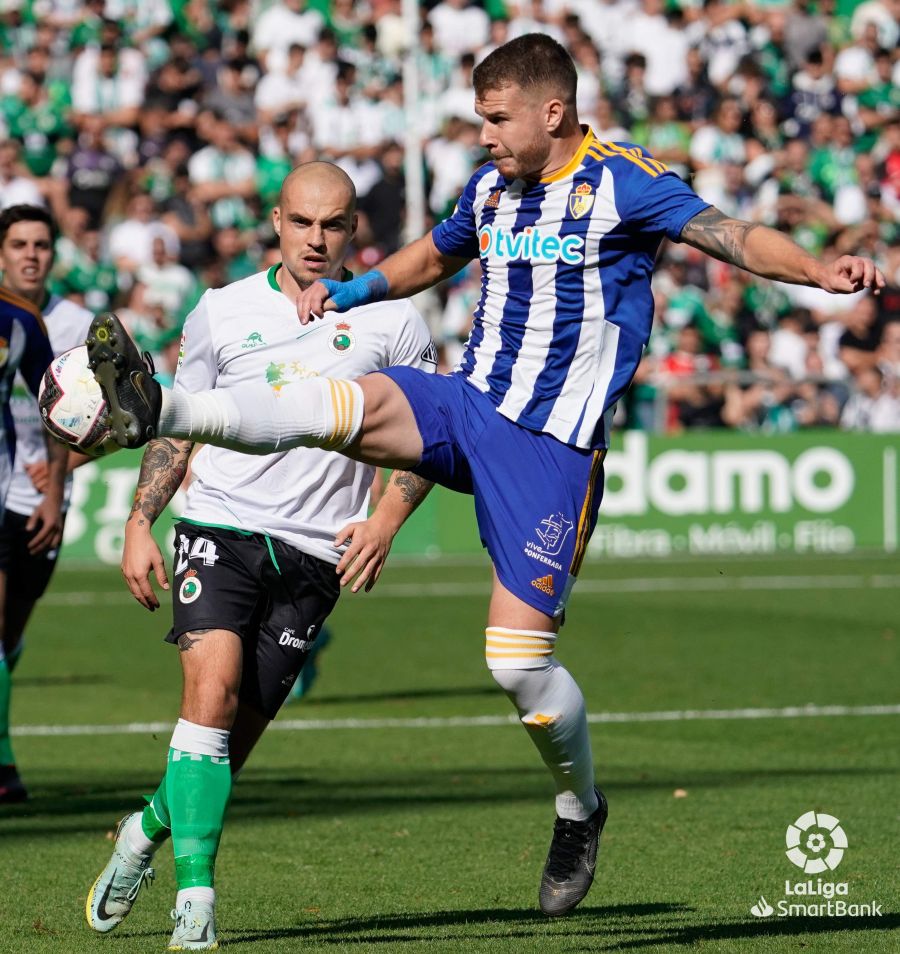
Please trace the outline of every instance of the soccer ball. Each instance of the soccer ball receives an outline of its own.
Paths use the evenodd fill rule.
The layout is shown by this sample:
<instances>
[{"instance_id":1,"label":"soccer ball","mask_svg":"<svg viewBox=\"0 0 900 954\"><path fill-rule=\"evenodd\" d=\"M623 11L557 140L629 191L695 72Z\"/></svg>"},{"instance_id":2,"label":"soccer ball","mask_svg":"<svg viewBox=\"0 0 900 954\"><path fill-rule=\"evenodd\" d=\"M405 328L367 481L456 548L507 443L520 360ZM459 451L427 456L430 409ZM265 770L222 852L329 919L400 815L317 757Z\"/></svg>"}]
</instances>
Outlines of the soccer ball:
<instances>
[{"instance_id":1,"label":"soccer ball","mask_svg":"<svg viewBox=\"0 0 900 954\"><path fill-rule=\"evenodd\" d=\"M60 354L45 371L39 389L38 403L43 424L53 437L77 451L97 458L119 449L107 426L107 403L88 365L87 348L81 345Z\"/></svg>"}]
</instances>

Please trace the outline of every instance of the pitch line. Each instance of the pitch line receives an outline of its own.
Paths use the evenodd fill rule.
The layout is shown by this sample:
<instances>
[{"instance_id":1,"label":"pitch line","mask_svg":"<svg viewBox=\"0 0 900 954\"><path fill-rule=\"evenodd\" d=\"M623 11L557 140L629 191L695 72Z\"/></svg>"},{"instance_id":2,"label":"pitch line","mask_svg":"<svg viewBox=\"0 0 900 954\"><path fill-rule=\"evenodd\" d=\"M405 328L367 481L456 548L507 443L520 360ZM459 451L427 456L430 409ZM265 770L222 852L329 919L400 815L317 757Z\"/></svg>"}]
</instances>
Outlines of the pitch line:
<instances>
[{"instance_id":1,"label":"pitch line","mask_svg":"<svg viewBox=\"0 0 900 954\"><path fill-rule=\"evenodd\" d=\"M859 706L820 706L812 705L775 708L742 708L736 709L593 713L588 715L588 722L595 724L621 724L721 720L743 720L900 715L900 704ZM428 729L498 727L517 724L518 718L513 714L477 716L355 719L287 719L273 721L268 731L308 731L398 729ZM173 722L149 722L112 725L27 725L13 728L11 733L16 736L44 737L96 735L137 735L172 732Z\"/></svg>"},{"instance_id":2,"label":"pitch line","mask_svg":"<svg viewBox=\"0 0 900 954\"><path fill-rule=\"evenodd\" d=\"M581 580L576 584L575 593L581 595L604 595L622 593L704 592L863 589L900 589L900 575L847 575L764 576L760 575L701 577L644 577L600 580L596 579ZM366 598L395 598L482 596L490 593L490 581L479 582L381 583ZM43 597L42 604L53 606L118 606L134 602L133 597L125 590L118 592L52 592Z\"/></svg>"}]
</instances>

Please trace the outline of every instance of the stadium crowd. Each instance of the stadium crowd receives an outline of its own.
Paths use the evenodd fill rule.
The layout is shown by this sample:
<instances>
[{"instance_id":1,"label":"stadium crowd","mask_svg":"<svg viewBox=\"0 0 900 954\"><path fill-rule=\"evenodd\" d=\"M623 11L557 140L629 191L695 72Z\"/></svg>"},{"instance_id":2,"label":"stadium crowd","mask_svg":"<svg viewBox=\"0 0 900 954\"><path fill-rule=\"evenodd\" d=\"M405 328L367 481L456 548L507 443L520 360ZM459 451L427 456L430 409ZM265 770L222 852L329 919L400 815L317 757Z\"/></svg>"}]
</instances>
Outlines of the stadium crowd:
<instances>
[{"instance_id":1,"label":"stadium crowd","mask_svg":"<svg viewBox=\"0 0 900 954\"><path fill-rule=\"evenodd\" d=\"M542 0L421 3L418 35L408 36L399 0L224 0L213 5L197 0L25 0L4 4L0 23L0 205L47 204L61 224L52 288L96 311L114 307L165 375L173 373L182 322L203 291L247 276L279 260L269 214L284 176L298 162L317 157L339 162L357 185L361 223L350 266L364 272L400 246L404 217L405 108L400 63L411 42L418 68L419 100L412 111L423 142L429 225L448 215L473 168L484 161L471 89L472 67L496 46L524 32L548 32L567 47L579 68L578 110L600 138L641 144L725 213L782 228L812 254L827 260L849 251L875 258L890 283L881 295L832 297L818 290L768 284L682 246L665 243L655 278L656 318L653 336L619 423L672 432L699 425L771 432L814 426L900 431L900 0L767 0L727 3L717 0ZM448 369L460 355L481 285L477 262L423 304Z\"/></svg>"}]
</instances>

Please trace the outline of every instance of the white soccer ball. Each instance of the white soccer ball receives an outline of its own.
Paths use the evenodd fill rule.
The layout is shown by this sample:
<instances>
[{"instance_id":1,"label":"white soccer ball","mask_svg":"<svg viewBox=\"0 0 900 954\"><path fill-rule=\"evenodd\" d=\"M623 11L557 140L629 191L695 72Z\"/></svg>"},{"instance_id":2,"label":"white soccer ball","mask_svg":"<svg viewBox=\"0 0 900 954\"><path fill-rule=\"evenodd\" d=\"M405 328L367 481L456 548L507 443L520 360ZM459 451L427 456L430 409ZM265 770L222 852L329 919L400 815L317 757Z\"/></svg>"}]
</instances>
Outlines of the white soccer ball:
<instances>
[{"instance_id":1,"label":"white soccer ball","mask_svg":"<svg viewBox=\"0 0 900 954\"><path fill-rule=\"evenodd\" d=\"M38 400L42 421L52 436L79 452L90 456L99 457L119 449L107 425L107 403L88 365L87 348L81 345L60 354L45 371L40 385Z\"/></svg>"}]
</instances>

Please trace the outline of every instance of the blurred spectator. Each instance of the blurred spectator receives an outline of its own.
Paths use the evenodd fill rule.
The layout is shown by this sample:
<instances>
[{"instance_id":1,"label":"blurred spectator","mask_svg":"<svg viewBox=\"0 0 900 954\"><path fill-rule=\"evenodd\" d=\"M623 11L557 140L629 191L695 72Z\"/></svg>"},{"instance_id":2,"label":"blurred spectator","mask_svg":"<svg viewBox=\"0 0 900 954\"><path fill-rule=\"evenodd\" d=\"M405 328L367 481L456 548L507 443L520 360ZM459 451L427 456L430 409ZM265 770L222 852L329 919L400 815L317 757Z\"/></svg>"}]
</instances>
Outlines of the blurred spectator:
<instances>
[{"instance_id":1,"label":"blurred spectator","mask_svg":"<svg viewBox=\"0 0 900 954\"><path fill-rule=\"evenodd\" d=\"M788 67L792 70L800 69L813 51L819 50L829 42L829 35L827 22L810 0L795 0L783 26L784 45ZM778 32L777 26L773 32Z\"/></svg>"},{"instance_id":2,"label":"blurred spectator","mask_svg":"<svg viewBox=\"0 0 900 954\"><path fill-rule=\"evenodd\" d=\"M218 265L221 270L221 280L217 280L217 284L227 284L248 277L259 269L258 262L249 255L249 238L234 227L215 230L213 237L213 259Z\"/></svg>"},{"instance_id":3,"label":"blurred spectator","mask_svg":"<svg viewBox=\"0 0 900 954\"><path fill-rule=\"evenodd\" d=\"M101 255L100 230L92 223L88 210L78 207L70 207L61 222L61 233L57 239L55 259L50 278L50 288L53 293L71 298L85 307L97 312L108 310L113 306L118 292L117 269L113 263Z\"/></svg>"},{"instance_id":4,"label":"blurred spectator","mask_svg":"<svg viewBox=\"0 0 900 954\"><path fill-rule=\"evenodd\" d=\"M186 316L184 306L191 294L194 284L194 278L189 270L178 263L169 251L163 238L158 236L151 241L151 261L138 269L136 277L138 282L145 286L144 303L151 307L159 306L162 310L164 323L169 327Z\"/></svg>"},{"instance_id":5,"label":"blurred spectator","mask_svg":"<svg viewBox=\"0 0 900 954\"><path fill-rule=\"evenodd\" d=\"M324 24L324 19L318 10L308 8L305 0L278 0L260 15L254 27L252 37L253 45L266 71L283 71L287 60L287 51L292 44L298 44L306 49L312 46Z\"/></svg>"},{"instance_id":6,"label":"blurred spectator","mask_svg":"<svg viewBox=\"0 0 900 954\"><path fill-rule=\"evenodd\" d=\"M143 56L135 49L119 49L114 40L103 41L99 49L90 46L81 53L75 63L72 92L72 101L75 123L79 127L86 116L99 116L107 135L108 146L126 167L133 167L137 160L138 138L134 130L143 101L146 76ZM112 24L114 32L118 32L116 25ZM104 30L109 23L104 22Z\"/></svg>"},{"instance_id":7,"label":"blurred spectator","mask_svg":"<svg viewBox=\"0 0 900 954\"><path fill-rule=\"evenodd\" d=\"M615 102L616 110L626 125L631 126L648 121L650 113L651 96L646 86L647 58L643 53L631 52L624 59L624 77Z\"/></svg>"},{"instance_id":8,"label":"blurred spectator","mask_svg":"<svg viewBox=\"0 0 900 954\"><path fill-rule=\"evenodd\" d=\"M377 246L381 254L386 256L401 247L405 207L405 180L403 172L404 153L400 143L391 140L385 145L380 157L381 176L359 203L359 211L365 216L372 243Z\"/></svg>"},{"instance_id":9,"label":"blurred spectator","mask_svg":"<svg viewBox=\"0 0 900 954\"><path fill-rule=\"evenodd\" d=\"M722 0L703 0L704 21L699 41L700 52L707 65L707 74L711 83L718 88L724 88L729 80L735 73L741 60L750 51L750 44L746 29L741 19L741 9L726 3Z\"/></svg>"},{"instance_id":10,"label":"blurred spectator","mask_svg":"<svg viewBox=\"0 0 900 954\"><path fill-rule=\"evenodd\" d=\"M792 83L793 88L789 100L789 111L792 122L788 126L788 134L805 138L816 119L822 115L835 115L840 111L841 97L837 89L833 75L828 71L821 48L810 52L804 65L794 76Z\"/></svg>"},{"instance_id":11,"label":"blurred spectator","mask_svg":"<svg viewBox=\"0 0 900 954\"><path fill-rule=\"evenodd\" d=\"M59 146L63 140L70 139L74 132L68 120L68 105L65 101L52 99L40 75L25 71L20 75L17 93L3 98L0 107L9 135L22 144L21 157L29 173L36 177L43 177L49 174L57 158Z\"/></svg>"},{"instance_id":12,"label":"blurred spectator","mask_svg":"<svg viewBox=\"0 0 900 954\"><path fill-rule=\"evenodd\" d=\"M875 367L878 362L878 350L881 343L882 325L878 317L875 299L870 295L865 295L857 300L851 309L843 315L842 321L846 329L839 339L839 355L845 366L855 375L862 369Z\"/></svg>"},{"instance_id":13,"label":"blurred spectator","mask_svg":"<svg viewBox=\"0 0 900 954\"><path fill-rule=\"evenodd\" d=\"M718 370L719 362L715 356L704 353L702 339L698 328L693 324L686 324L677 334L676 348L659 363L659 380L665 387L668 398L666 425L667 431L676 432L689 427L709 427L722 426L723 389L722 383L705 383L699 376Z\"/></svg>"},{"instance_id":14,"label":"blurred spectator","mask_svg":"<svg viewBox=\"0 0 900 954\"><path fill-rule=\"evenodd\" d=\"M834 71L839 92L843 95L855 95L867 88L872 81L875 65L875 55L879 47L877 25L873 22L864 22L853 43L846 47L837 54L834 63Z\"/></svg>"},{"instance_id":15,"label":"blurred spectator","mask_svg":"<svg viewBox=\"0 0 900 954\"><path fill-rule=\"evenodd\" d=\"M209 111L202 113L196 131L208 144L192 155L188 163L190 181L197 198L209 205L213 225L217 227L250 227L255 221L247 202L255 193L256 164L251 152L242 145L233 126L219 114Z\"/></svg>"},{"instance_id":16,"label":"blurred spectator","mask_svg":"<svg viewBox=\"0 0 900 954\"><path fill-rule=\"evenodd\" d=\"M886 383L884 374L877 365L859 368L854 375L854 390L843 409L839 423L843 429L871 431L877 433L900 432L900 394Z\"/></svg>"},{"instance_id":17,"label":"blurred spectator","mask_svg":"<svg viewBox=\"0 0 900 954\"><path fill-rule=\"evenodd\" d=\"M766 329L756 329L749 334L746 341L747 369L755 374L752 380L747 384L727 383L724 389L725 398L722 410L722 419L725 424L741 429L769 433L795 430L796 422L791 405L795 391L787 376L783 371L772 364L770 356L771 335Z\"/></svg>"},{"instance_id":18,"label":"blurred spectator","mask_svg":"<svg viewBox=\"0 0 900 954\"><path fill-rule=\"evenodd\" d=\"M83 208L88 211L90 228L100 228L108 202L121 179L124 170L120 161L108 151L105 145L105 132L102 117L90 114L83 118L77 144L68 159L65 174L68 184L68 203Z\"/></svg>"},{"instance_id":19,"label":"blurred spectator","mask_svg":"<svg viewBox=\"0 0 900 954\"><path fill-rule=\"evenodd\" d=\"M159 236L166 244L170 255L177 256L179 248L178 239L174 232L159 220L154 201L148 193L136 193L128 204L127 217L111 230L109 238L109 254L126 281L143 265L150 264L153 258L153 240Z\"/></svg>"},{"instance_id":20,"label":"blurred spectator","mask_svg":"<svg viewBox=\"0 0 900 954\"><path fill-rule=\"evenodd\" d=\"M256 86L254 101L257 117L260 123L265 125L271 123L275 116L303 106L308 99L300 80L300 72L303 65L305 53L304 47L298 44L292 44L288 49L286 65L284 71L269 71Z\"/></svg>"},{"instance_id":21,"label":"blurred spectator","mask_svg":"<svg viewBox=\"0 0 900 954\"><path fill-rule=\"evenodd\" d=\"M678 119L675 96L669 95L656 98L651 105L651 114L646 123L636 125L633 131L634 138L648 149L655 158L666 164L683 179L687 179L689 175L688 165L690 156L691 133L688 124Z\"/></svg>"},{"instance_id":22,"label":"blurred spectator","mask_svg":"<svg viewBox=\"0 0 900 954\"><path fill-rule=\"evenodd\" d=\"M489 38L489 19L483 8L469 4L468 0L442 0L429 12L429 18L434 30L436 47L449 56L458 56L464 53L473 52L486 44Z\"/></svg>"},{"instance_id":23,"label":"blurred spectator","mask_svg":"<svg viewBox=\"0 0 900 954\"><path fill-rule=\"evenodd\" d=\"M664 14L662 0L640 0L639 10L629 17L626 27L630 51L643 54L646 61L646 89L651 96L670 94L687 80L687 60L688 40L684 31L671 23Z\"/></svg>"},{"instance_id":24,"label":"blurred spectator","mask_svg":"<svg viewBox=\"0 0 900 954\"><path fill-rule=\"evenodd\" d=\"M14 140L0 141L0 208L21 204L44 206L45 202L41 191L32 179L23 174L24 170L20 158L20 147Z\"/></svg>"},{"instance_id":25,"label":"blurred spectator","mask_svg":"<svg viewBox=\"0 0 900 954\"><path fill-rule=\"evenodd\" d=\"M338 71L335 82L333 99L323 104L323 108L315 111L313 118L314 144L321 156L335 162L343 168L352 179L359 195L363 197L378 179L378 168L375 158L380 151L382 143L380 126L373 103L354 91L354 67L344 63Z\"/></svg>"},{"instance_id":26,"label":"blurred spectator","mask_svg":"<svg viewBox=\"0 0 900 954\"><path fill-rule=\"evenodd\" d=\"M213 226L208 204L201 199L196 190L192 188L187 165L181 165L174 170L171 195L161 206L161 221L177 238L181 250L180 257L181 262L193 270L199 269L207 263L212 255L210 242L213 232Z\"/></svg>"},{"instance_id":27,"label":"blurred spectator","mask_svg":"<svg viewBox=\"0 0 900 954\"><path fill-rule=\"evenodd\" d=\"M238 60L230 60L222 63L218 71L216 87L204 99L204 107L211 110L234 129L235 133L246 143L254 143L258 135L256 109L252 92L243 83L243 66Z\"/></svg>"}]
</instances>

